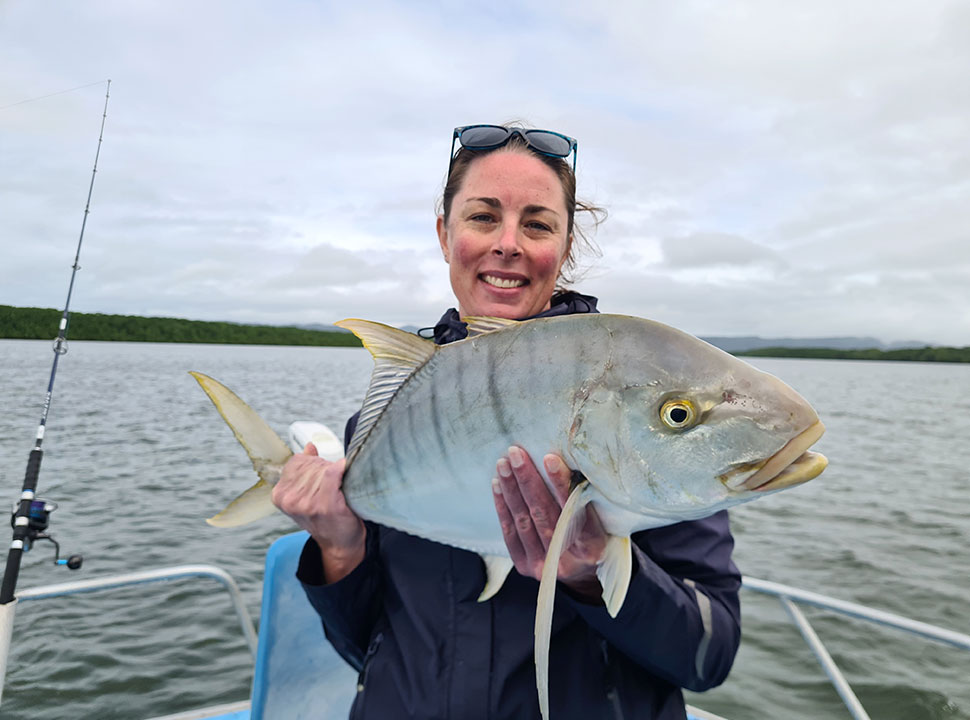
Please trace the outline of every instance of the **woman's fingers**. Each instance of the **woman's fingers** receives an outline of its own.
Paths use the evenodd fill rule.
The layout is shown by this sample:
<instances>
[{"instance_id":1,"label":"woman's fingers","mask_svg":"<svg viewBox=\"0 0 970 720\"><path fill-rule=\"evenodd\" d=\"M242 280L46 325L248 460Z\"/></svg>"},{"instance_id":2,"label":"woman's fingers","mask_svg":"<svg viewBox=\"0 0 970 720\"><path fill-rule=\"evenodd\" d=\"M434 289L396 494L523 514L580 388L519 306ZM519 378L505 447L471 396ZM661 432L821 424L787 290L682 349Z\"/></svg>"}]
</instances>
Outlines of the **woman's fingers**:
<instances>
[{"instance_id":1,"label":"woman's fingers","mask_svg":"<svg viewBox=\"0 0 970 720\"><path fill-rule=\"evenodd\" d=\"M543 555L550 542L560 513L561 507L549 490L543 478L528 455L523 449L514 446L509 449L508 459L519 491L543 546Z\"/></svg>"},{"instance_id":2,"label":"woman's fingers","mask_svg":"<svg viewBox=\"0 0 970 720\"><path fill-rule=\"evenodd\" d=\"M572 471L568 468L559 455L549 454L543 457L544 466L552 484L559 506L562 507L568 498L572 476Z\"/></svg>"},{"instance_id":3,"label":"woman's fingers","mask_svg":"<svg viewBox=\"0 0 970 720\"><path fill-rule=\"evenodd\" d=\"M520 485L509 459L502 457L497 463L498 478L501 489L501 498L509 511L516 534L525 554L526 562L530 569L544 557L546 547L539 535L529 507L520 490Z\"/></svg>"},{"instance_id":4,"label":"woman's fingers","mask_svg":"<svg viewBox=\"0 0 970 720\"><path fill-rule=\"evenodd\" d=\"M515 520L504 498L501 480L497 477L492 479L493 498L504 539L512 561L521 574L526 574L527 556L519 535Z\"/></svg>"}]
</instances>

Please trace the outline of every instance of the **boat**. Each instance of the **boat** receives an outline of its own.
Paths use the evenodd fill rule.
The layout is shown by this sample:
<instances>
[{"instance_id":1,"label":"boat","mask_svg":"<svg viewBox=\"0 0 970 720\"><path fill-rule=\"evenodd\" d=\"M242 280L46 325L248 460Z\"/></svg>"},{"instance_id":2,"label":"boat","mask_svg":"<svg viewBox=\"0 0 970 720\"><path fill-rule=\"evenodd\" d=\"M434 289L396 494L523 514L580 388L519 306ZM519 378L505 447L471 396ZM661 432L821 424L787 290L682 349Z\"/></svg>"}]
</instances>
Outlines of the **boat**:
<instances>
[{"instance_id":1,"label":"boat","mask_svg":"<svg viewBox=\"0 0 970 720\"><path fill-rule=\"evenodd\" d=\"M325 639L319 619L294 577L299 556L308 534L302 531L282 536L271 545L266 556L258 634L235 579L223 569L213 565L190 564L23 589L18 592L18 602L32 602L82 593L103 592L160 582L205 582L211 593L214 580L228 593L238 618L240 631L255 658L250 699L233 703L216 705L144 720L289 720L346 718L356 693L362 689L355 672L335 653ZM776 597L799 631L854 720L866 720L870 718L847 680L825 647L800 606L808 606L893 629L970 652L970 635L862 605L771 581L745 576L742 587L744 591ZM688 706L688 720L730 720L697 707Z\"/></svg>"}]
</instances>

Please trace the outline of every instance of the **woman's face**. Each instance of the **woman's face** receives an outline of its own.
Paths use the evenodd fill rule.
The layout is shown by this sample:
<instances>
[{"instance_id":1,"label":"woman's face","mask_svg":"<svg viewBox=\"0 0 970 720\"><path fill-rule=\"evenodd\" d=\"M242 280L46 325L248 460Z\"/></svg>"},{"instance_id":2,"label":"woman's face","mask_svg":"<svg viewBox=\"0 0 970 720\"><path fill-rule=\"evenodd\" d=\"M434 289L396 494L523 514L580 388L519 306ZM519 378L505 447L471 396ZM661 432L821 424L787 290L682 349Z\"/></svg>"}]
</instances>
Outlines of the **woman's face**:
<instances>
[{"instance_id":1,"label":"woman's face","mask_svg":"<svg viewBox=\"0 0 970 720\"><path fill-rule=\"evenodd\" d=\"M450 267L450 280L462 316L491 316L516 319L532 316L548 308L568 248L567 227L568 218L562 186L554 170L526 151L499 151L484 155L469 166L463 183L453 200L448 224L439 216L436 229L444 256Z\"/></svg>"}]
</instances>

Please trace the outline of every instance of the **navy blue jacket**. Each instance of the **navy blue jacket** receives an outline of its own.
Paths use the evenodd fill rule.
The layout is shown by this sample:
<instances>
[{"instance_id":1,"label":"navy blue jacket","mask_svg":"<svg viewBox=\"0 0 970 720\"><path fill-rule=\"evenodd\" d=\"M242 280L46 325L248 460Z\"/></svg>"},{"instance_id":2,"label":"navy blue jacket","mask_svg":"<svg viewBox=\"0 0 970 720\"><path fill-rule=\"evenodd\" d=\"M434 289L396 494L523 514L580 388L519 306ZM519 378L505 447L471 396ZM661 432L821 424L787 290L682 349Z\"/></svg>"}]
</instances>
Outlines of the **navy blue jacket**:
<instances>
[{"instance_id":1,"label":"navy blue jacket","mask_svg":"<svg viewBox=\"0 0 970 720\"><path fill-rule=\"evenodd\" d=\"M430 541L368 522L366 554L361 564L339 582L324 584L319 548L311 538L304 549L297 574L336 651L361 674L351 717L384 720L400 718L512 719L539 718L533 654L533 633L538 582L512 571L499 593L489 602L476 602L485 582L484 564L476 554ZM733 542L725 510L705 519L635 533L633 578L623 606L614 620L601 604L587 604L561 585L557 588L550 655L550 710L553 720L572 718L680 719L686 716L681 689L706 690L725 680L740 642L739 572L731 560ZM543 316L596 311L596 298L565 292ZM466 327L451 309L434 329L436 343L463 339ZM347 438L356 424L356 416L348 423Z\"/></svg>"}]
</instances>

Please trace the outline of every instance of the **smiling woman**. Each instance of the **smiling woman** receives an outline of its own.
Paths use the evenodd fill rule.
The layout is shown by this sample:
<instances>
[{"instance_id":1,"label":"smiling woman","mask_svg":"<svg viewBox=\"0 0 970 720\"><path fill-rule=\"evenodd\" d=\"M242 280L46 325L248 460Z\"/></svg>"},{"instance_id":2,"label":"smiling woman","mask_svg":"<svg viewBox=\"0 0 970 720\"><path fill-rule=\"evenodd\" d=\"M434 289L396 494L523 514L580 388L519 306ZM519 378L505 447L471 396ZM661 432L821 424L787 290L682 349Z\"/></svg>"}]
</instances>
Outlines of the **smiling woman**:
<instances>
[{"instance_id":1,"label":"smiling woman","mask_svg":"<svg viewBox=\"0 0 970 720\"><path fill-rule=\"evenodd\" d=\"M733 544L726 513L637 533L618 573L631 580L621 609L606 603L598 572L611 541L593 507L575 513L577 531L563 546L552 538L573 484L573 472L565 460L567 440L525 451L529 438L515 440L492 469L481 467L481 487L495 507L475 508L501 536L502 556L487 556L427 540L376 522L363 522L348 506L343 490L345 463L322 460L312 445L286 462L272 501L310 534L297 574L336 651L361 673L352 718L424 717L445 718L631 717L672 720L686 717L681 687L700 690L719 684L728 675L739 640L739 574L731 560ZM452 156L436 227L458 307L448 310L435 327L435 343L459 342L469 334L463 316L489 316L513 320L597 312L595 298L564 289L580 233L575 224L576 211L589 211L598 219L599 209L577 201L575 175L566 158L577 150L577 141L556 132L477 124L453 131L462 147ZM418 437L433 428L452 463L477 467L470 437L453 432L456 425L408 403L409 452L420 446ZM542 586L554 595L556 618L549 653L532 656L538 585L549 551L559 558ZM378 484L458 483L422 462L426 478L403 473L401 456L377 463ZM454 408L466 401L459 372L430 375L437 404ZM348 422L344 440L357 449L376 415L369 405L356 438L359 413ZM495 366L461 365L466 377L497 377ZM547 407L550 399L536 390L535 407ZM351 452L351 483L361 461ZM544 344L542 357L556 357L556 348ZM536 422L516 425L525 437ZM528 359L540 367L543 360L531 353Z\"/></svg>"},{"instance_id":2,"label":"smiling woman","mask_svg":"<svg viewBox=\"0 0 970 720\"><path fill-rule=\"evenodd\" d=\"M450 264L450 279L462 316L528 317L548 309L559 274L570 247L566 203L557 177L548 166L528 151L510 148L506 151L492 153L470 167L451 205L449 216L438 216L437 231L446 262Z\"/></svg>"}]
</instances>

